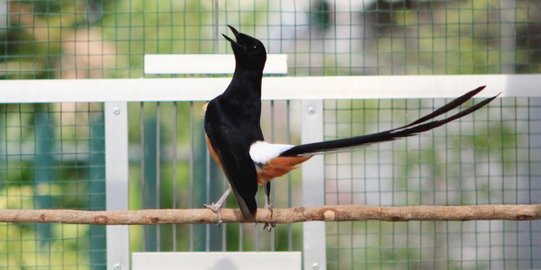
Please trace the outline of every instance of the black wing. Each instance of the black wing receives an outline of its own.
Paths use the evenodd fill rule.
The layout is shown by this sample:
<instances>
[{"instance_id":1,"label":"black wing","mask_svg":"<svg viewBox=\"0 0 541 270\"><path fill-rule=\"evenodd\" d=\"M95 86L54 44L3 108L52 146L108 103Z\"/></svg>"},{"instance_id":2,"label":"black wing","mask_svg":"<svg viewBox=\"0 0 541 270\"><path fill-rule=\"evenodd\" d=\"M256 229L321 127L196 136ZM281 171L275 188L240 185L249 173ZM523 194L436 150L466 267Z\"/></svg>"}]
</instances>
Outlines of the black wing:
<instances>
[{"instance_id":1,"label":"black wing","mask_svg":"<svg viewBox=\"0 0 541 270\"><path fill-rule=\"evenodd\" d=\"M210 102L207 108L205 119L205 131L208 138L219 158L224 172L233 190L238 202L241 211L246 219L251 219L257 210L257 204L255 198L258 189L257 174L254 164L249 154L249 148L251 144L243 135L241 130L230 123L223 116L214 102Z\"/></svg>"}]
</instances>

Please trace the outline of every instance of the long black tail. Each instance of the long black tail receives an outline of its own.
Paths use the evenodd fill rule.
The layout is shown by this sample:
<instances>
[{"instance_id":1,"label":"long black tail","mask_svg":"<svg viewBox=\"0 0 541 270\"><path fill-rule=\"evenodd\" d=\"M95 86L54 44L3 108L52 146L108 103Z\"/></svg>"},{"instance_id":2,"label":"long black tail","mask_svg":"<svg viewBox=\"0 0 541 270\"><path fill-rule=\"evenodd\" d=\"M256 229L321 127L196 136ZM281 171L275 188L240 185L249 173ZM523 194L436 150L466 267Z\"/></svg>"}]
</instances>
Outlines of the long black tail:
<instances>
[{"instance_id":1,"label":"long black tail","mask_svg":"<svg viewBox=\"0 0 541 270\"><path fill-rule=\"evenodd\" d=\"M445 113L461 105L483 90L486 86L481 86L455 99L431 113L409 124L390 130L365 135L342 139L305 144L296 146L282 153L280 156L295 156L307 154L311 154L339 149L343 148L380 142L391 141L400 138L407 137L436 128L457 119L469 114L483 107L497 97L498 95L486 99L474 105L447 118L440 120L427 121Z\"/></svg>"}]
</instances>

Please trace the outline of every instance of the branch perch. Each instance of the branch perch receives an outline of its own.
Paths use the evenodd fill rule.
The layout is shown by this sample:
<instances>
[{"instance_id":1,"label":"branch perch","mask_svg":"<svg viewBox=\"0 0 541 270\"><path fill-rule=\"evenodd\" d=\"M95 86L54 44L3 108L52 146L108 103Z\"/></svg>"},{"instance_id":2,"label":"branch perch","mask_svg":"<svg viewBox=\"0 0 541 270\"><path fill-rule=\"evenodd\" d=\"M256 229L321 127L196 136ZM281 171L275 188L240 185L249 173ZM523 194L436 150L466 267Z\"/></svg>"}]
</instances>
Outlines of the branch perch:
<instances>
[{"instance_id":1,"label":"branch perch","mask_svg":"<svg viewBox=\"0 0 541 270\"><path fill-rule=\"evenodd\" d=\"M391 207L348 205L329 205L318 207L302 207L282 209L274 209L272 218L268 209L259 209L253 220L244 220L239 210L235 209L222 209L222 218L224 223L268 223L272 222L281 224L311 221L362 221L369 220L392 221L426 221L430 220L443 221L492 220L530 220L541 219L541 203L532 205L485 205L463 206L405 206ZM34 210L0 209L0 222L27 223L55 223L78 224L119 225L181 224L216 223L217 214L207 209L158 209L115 211L50 210Z\"/></svg>"}]
</instances>

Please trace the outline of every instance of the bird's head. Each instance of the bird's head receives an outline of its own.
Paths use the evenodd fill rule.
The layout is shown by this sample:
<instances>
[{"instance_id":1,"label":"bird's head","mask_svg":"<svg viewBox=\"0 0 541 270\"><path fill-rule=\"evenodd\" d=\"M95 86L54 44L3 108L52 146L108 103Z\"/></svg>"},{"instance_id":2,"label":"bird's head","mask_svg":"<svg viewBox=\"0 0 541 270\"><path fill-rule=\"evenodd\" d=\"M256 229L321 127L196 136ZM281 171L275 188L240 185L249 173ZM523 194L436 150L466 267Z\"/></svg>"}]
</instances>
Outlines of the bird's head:
<instances>
[{"instance_id":1,"label":"bird's head","mask_svg":"<svg viewBox=\"0 0 541 270\"><path fill-rule=\"evenodd\" d=\"M257 39L246 34L237 31L233 26L227 25L233 33L236 40L234 40L226 35L222 34L224 38L230 42L234 53L237 65L237 68L248 68L246 69L261 71L262 73L266 60L266 50L262 42Z\"/></svg>"}]
</instances>

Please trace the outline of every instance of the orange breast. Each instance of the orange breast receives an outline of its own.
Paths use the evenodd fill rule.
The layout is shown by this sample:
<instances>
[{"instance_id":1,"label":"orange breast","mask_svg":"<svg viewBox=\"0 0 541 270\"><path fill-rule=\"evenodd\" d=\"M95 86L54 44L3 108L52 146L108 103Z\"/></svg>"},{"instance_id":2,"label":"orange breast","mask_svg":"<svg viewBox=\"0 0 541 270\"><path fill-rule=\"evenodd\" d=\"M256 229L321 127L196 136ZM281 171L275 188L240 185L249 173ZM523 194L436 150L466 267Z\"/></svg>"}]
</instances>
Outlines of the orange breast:
<instances>
[{"instance_id":1,"label":"orange breast","mask_svg":"<svg viewBox=\"0 0 541 270\"><path fill-rule=\"evenodd\" d=\"M207 135L205 133L205 138L207 146L212 157L219 166L222 167L221 161L220 160L212 144L211 144L209 139Z\"/></svg>"}]
</instances>

